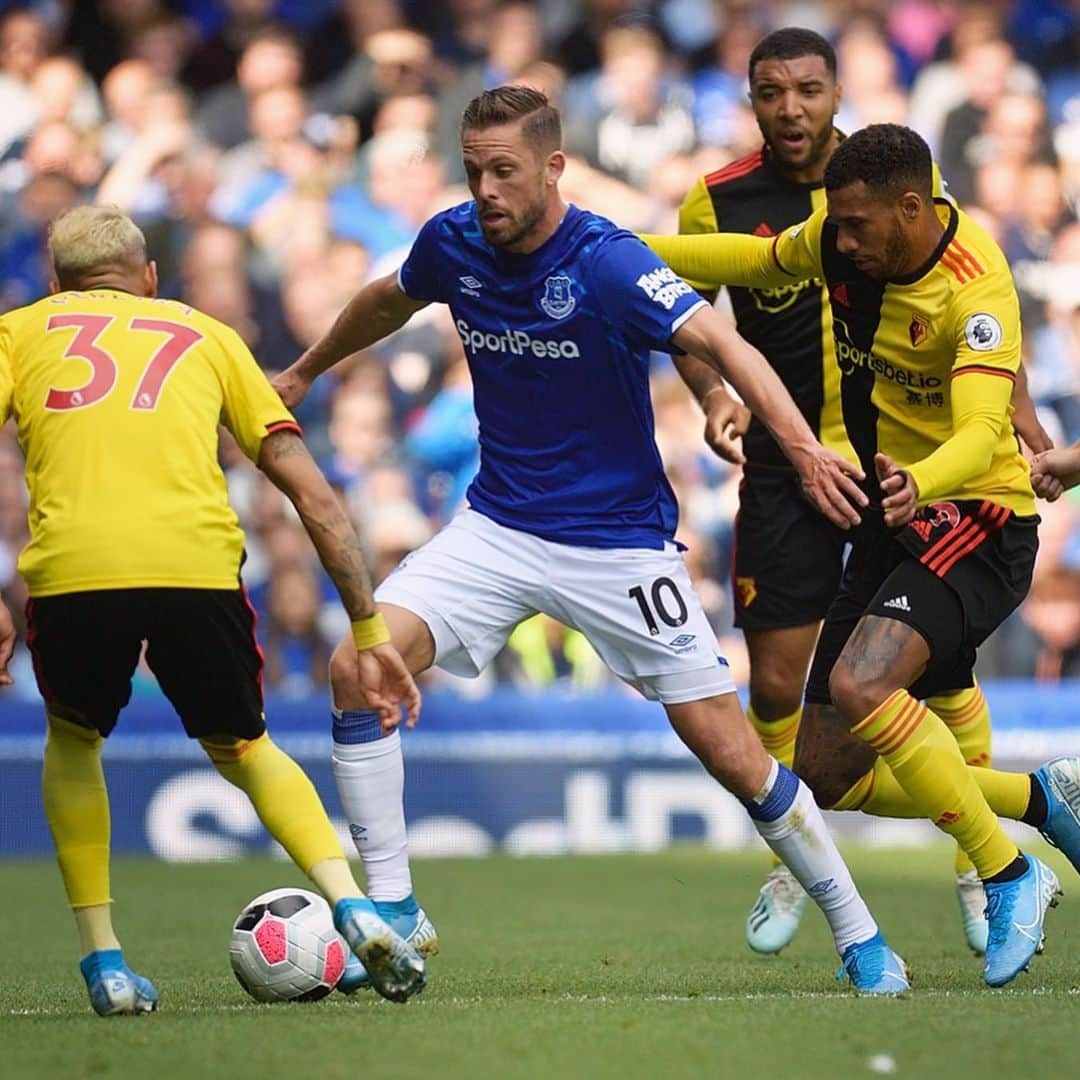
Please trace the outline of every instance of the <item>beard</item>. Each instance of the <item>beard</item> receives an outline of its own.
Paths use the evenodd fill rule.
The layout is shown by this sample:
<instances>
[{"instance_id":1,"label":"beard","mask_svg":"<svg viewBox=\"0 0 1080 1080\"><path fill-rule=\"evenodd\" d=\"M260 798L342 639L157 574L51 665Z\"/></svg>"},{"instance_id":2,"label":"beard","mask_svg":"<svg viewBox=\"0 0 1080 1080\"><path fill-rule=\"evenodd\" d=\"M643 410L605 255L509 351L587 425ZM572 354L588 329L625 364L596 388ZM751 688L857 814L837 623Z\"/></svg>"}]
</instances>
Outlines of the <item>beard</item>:
<instances>
[{"instance_id":1,"label":"beard","mask_svg":"<svg viewBox=\"0 0 1080 1080\"><path fill-rule=\"evenodd\" d=\"M543 218L547 205L540 199L526 207L518 216L504 220L493 229L487 228L481 218L480 224L485 240L494 247L505 248L516 246L532 232Z\"/></svg>"}]
</instances>

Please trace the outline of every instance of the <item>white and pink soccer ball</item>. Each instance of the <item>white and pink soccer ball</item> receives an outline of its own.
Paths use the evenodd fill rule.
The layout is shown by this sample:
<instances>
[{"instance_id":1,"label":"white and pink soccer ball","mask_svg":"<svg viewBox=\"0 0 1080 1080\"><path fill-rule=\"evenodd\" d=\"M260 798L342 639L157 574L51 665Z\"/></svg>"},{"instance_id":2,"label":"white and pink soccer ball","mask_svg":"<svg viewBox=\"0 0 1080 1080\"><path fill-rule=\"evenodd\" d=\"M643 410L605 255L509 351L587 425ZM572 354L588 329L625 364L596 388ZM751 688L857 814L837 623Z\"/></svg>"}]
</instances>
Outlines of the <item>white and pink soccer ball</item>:
<instances>
[{"instance_id":1,"label":"white and pink soccer ball","mask_svg":"<svg viewBox=\"0 0 1080 1080\"><path fill-rule=\"evenodd\" d=\"M313 1001L326 996L334 989L344 970L347 956L347 946L334 927L329 904L318 894L298 888L279 888L257 896L245 907L234 924L229 947L231 965L240 985L253 997L260 1002Z\"/></svg>"}]
</instances>

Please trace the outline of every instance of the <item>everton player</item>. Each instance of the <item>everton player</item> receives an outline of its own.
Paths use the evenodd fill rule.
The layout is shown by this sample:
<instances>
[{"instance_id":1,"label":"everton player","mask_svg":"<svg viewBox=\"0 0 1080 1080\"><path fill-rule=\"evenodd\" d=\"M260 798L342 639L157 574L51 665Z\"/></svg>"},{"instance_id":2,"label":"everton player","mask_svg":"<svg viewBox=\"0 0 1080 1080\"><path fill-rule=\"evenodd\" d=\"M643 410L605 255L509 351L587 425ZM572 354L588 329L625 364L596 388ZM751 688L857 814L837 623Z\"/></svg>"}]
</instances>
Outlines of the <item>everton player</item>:
<instances>
[{"instance_id":1,"label":"everton player","mask_svg":"<svg viewBox=\"0 0 1080 1080\"><path fill-rule=\"evenodd\" d=\"M329 332L275 383L287 404L298 403L321 372L401 326L416 311L432 302L448 303L470 365L480 429L481 464L462 513L389 576L376 593L393 642L414 674L434 664L460 674L477 675L520 621L540 610L583 632L615 674L664 706L673 728L715 778L742 800L760 833L824 910L851 983L861 992L890 994L908 989L904 966L879 933L803 784L764 750L740 708L729 673L673 540L678 510L654 441L647 368L648 350L685 351L720 369L769 428L799 474L808 497L840 527L857 523L862 472L819 444L768 363L638 240L601 218L563 203L557 186L564 166L559 115L543 95L529 88L502 87L482 93L465 110L461 128L464 163L473 200L437 215L424 226L400 273L371 282L348 304ZM431 952L435 931L413 895L405 843L399 734L371 709L363 688L345 663L344 645L332 659L335 775L378 911L419 950Z\"/></svg>"}]
</instances>

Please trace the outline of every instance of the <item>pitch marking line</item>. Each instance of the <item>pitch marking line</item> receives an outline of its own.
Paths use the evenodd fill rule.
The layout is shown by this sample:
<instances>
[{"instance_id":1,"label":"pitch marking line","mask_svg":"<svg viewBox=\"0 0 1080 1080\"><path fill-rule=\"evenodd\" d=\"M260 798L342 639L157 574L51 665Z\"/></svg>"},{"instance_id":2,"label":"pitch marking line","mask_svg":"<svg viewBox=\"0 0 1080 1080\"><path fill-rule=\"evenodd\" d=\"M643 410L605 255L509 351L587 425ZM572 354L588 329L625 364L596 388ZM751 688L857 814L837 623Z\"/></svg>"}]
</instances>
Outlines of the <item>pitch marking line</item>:
<instances>
[{"instance_id":1,"label":"pitch marking line","mask_svg":"<svg viewBox=\"0 0 1080 1080\"><path fill-rule=\"evenodd\" d=\"M868 999L850 992L834 991L782 991L739 994L653 995L642 997L577 994L545 995L538 999L528 999L531 1004L543 1003L612 1005L649 1003L718 1004L764 1001L851 1001ZM1066 998L1080 996L1080 986L1064 990L1036 987L1031 989L971 990L914 990L903 997L913 999L980 999L999 1000L1003 998L1054 997ZM212 1006L166 1005L164 1014L195 1015L222 1012L250 1012L272 1009L278 1006L251 1002ZM516 999L476 997L424 998L409 1002L415 1008L472 1007L496 1004L504 1005ZM1 1015L11 1018L38 1017L76 1017L83 1013L61 1008L29 1008L10 1010ZM356 1003L331 1000L322 1003L320 1009L354 1009ZM379 997L373 995L370 1000L377 1002Z\"/></svg>"}]
</instances>

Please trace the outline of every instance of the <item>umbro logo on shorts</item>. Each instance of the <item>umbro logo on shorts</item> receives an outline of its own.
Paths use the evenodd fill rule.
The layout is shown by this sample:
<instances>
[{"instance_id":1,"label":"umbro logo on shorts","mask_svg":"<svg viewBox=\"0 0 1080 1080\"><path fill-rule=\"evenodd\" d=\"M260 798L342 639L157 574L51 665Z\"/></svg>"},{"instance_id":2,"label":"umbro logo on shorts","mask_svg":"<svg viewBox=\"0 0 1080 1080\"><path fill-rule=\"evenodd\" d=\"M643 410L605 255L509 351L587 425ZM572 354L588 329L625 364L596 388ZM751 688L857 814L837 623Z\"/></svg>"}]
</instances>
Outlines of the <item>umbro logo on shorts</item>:
<instances>
[{"instance_id":1,"label":"umbro logo on shorts","mask_svg":"<svg viewBox=\"0 0 1080 1080\"><path fill-rule=\"evenodd\" d=\"M906 594L887 600L881 605L886 608L890 608L910 612L911 608L908 602L908 598Z\"/></svg>"}]
</instances>

